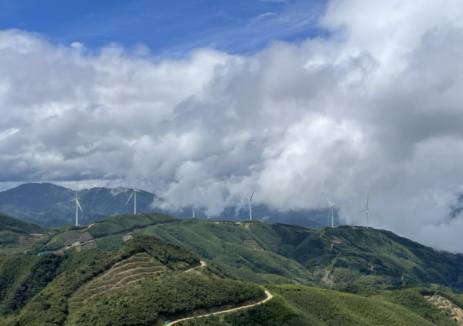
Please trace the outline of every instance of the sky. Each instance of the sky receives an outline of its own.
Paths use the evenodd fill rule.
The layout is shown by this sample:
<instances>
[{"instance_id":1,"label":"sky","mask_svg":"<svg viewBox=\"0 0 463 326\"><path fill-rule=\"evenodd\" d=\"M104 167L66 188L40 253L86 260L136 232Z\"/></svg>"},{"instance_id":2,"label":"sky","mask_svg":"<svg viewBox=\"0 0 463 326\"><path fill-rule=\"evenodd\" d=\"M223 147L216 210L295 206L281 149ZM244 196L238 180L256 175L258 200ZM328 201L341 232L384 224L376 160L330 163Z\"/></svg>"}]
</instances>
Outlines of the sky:
<instances>
[{"instance_id":1,"label":"sky","mask_svg":"<svg viewBox=\"0 0 463 326\"><path fill-rule=\"evenodd\" d=\"M176 209L193 204L206 210L209 216L217 215L227 206L243 203L244 195L255 189L254 204L266 204L277 210L326 208L325 196L338 206L342 223L364 225L366 216L359 214L369 194L372 227L387 229L435 248L456 252L463 252L463 215L451 213L463 204L457 198L463 191L463 8L460 0L439 1L429 0L332 0L325 2L293 1L98 1L97 5L91 2L37 1L0 1L0 189L7 189L20 183L48 181L65 184L79 180L82 186L131 186L152 191L164 198L163 207Z\"/></svg>"}]
</instances>

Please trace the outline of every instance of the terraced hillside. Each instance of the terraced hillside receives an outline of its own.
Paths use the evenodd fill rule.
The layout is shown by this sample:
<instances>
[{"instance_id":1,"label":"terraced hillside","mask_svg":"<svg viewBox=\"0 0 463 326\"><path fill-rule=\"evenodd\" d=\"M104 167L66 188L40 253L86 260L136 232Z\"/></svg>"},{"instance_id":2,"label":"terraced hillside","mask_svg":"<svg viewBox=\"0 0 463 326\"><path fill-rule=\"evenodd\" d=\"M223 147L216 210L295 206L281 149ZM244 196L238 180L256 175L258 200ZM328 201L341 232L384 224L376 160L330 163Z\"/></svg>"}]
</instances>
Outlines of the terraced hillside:
<instances>
[{"instance_id":1,"label":"terraced hillside","mask_svg":"<svg viewBox=\"0 0 463 326\"><path fill-rule=\"evenodd\" d=\"M177 319L203 311L226 308L261 300L265 295L263 290L256 285L248 283L224 278L200 262L196 255L180 247L148 237L139 237L128 241L122 246L112 252L104 252L97 250L90 250L86 252L74 252L65 256L49 254L44 257L33 257L41 262L45 259L61 259L61 271L55 272L48 283L43 285L36 295L28 298L23 308L17 307L14 314L10 314L0 319L0 325L31 325L35 326L68 325L145 325L163 324L167 320ZM41 275L50 275L53 266L42 266Z\"/></svg>"},{"instance_id":2,"label":"terraced hillside","mask_svg":"<svg viewBox=\"0 0 463 326\"><path fill-rule=\"evenodd\" d=\"M424 297L431 303L441 310L451 319L455 321L457 325L463 325L463 309L459 307L453 303L448 299L436 294L433 295Z\"/></svg>"},{"instance_id":3,"label":"terraced hillside","mask_svg":"<svg viewBox=\"0 0 463 326\"><path fill-rule=\"evenodd\" d=\"M146 277L166 270L166 267L149 255L145 253L140 253L134 255L129 258L115 264L107 271L102 275L96 278L78 290L75 294L76 300L81 300L86 303L96 297L114 290L120 289L132 283L142 280Z\"/></svg>"}]
</instances>

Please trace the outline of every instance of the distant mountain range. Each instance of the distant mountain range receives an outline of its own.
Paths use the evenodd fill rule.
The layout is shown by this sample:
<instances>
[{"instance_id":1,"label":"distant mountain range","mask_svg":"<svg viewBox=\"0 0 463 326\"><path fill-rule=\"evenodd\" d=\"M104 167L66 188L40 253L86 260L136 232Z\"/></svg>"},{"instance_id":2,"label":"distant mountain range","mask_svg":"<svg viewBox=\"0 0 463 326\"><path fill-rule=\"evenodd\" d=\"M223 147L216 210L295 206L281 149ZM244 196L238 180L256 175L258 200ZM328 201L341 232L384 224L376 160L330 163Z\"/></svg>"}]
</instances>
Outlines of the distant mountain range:
<instances>
[{"instance_id":1,"label":"distant mountain range","mask_svg":"<svg viewBox=\"0 0 463 326\"><path fill-rule=\"evenodd\" d=\"M50 227L58 227L68 224L74 224L75 216L75 205L72 201L76 191L49 183L26 183L15 188L0 192L0 211L27 221ZM127 188L113 188L95 187L78 191L78 197L84 211L80 219L80 224L90 224L109 216L127 213L133 213L133 206L132 201L125 205L133 189ZM275 211L264 205L255 205L253 209L253 215L255 219L271 222L278 222L318 228L329 225L328 210L302 210L283 212ZM155 199L162 200L154 194L146 191L140 191L137 195L137 213L146 213L155 211L169 214L183 218L191 217L192 213L191 207L186 207L180 211L171 211L153 208L152 204ZM234 207L227 207L221 215L212 218L240 221L248 219L249 214L246 207L238 210ZM196 209L196 217L206 219L207 217L203 211ZM338 224L338 215L335 211L336 224Z\"/></svg>"}]
</instances>

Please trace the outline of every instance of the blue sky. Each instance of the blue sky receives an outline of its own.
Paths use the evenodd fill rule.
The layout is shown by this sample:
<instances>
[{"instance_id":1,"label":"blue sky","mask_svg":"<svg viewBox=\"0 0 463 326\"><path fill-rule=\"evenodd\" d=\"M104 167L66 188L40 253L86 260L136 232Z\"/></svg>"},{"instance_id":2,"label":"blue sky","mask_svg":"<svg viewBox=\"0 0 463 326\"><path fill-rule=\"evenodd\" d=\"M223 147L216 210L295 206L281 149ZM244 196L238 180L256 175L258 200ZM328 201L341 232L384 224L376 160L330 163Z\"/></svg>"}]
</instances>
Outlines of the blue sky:
<instances>
[{"instance_id":1,"label":"blue sky","mask_svg":"<svg viewBox=\"0 0 463 326\"><path fill-rule=\"evenodd\" d=\"M68 45L73 42L81 42L88 48L95 49L112 42L120 43L129 48L141 43L147 45L155 55L175 57L198 47L210 47L233 53L243 54L256 52L273 40L282 40L292 42L297 42L307 38L323 35L316 27L318 16L323 13L325 1L321 0L306 1L294 0L290 1L226 0L170 0L166 1L152 0L81 0L77 1L49 0L1 0L0 5L0 29L16 28L39 33L46 36L51 42Z\"/></svg>"}]
</instances>

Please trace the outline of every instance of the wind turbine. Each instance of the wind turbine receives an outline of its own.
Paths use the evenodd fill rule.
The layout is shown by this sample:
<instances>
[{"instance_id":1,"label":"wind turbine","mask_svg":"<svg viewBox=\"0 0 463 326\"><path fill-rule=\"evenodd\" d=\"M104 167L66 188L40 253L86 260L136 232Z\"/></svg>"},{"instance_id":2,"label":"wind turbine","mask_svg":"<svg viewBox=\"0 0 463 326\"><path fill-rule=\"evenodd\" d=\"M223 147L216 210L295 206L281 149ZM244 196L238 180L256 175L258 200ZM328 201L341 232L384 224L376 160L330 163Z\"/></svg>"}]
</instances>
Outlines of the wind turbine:
<instances>
[{"instance_id":1,"label":"wind turbine","mask_svg":"<svg viewBox=\"0 0 463 326\"><path fill-rule=\"evenodd\" d=\"M330 214L327 216L331 215L331 219L332 223L331 222L331 227L334 227L334 208L338 205L332 205L330 201L329 201L327 197L325 197L330 206Z\"/></svg>"},{"instance_id":2,"label":"wind turbine","mask_svg":"<svg viewBox=\"0 0 463 326\"><path fill-rule=\"evenodd\" d=\"M249 203L249 208L250 220L252 220L252 199L255 192L255 190L254 190L251 195L250 197L245 196L247 199L248 197Z\"/></svg>"},{"instance_id":3,"label":"wind turbine","mask_svg":"<svg viewBox=\"0 0 463 326\"><path fill-rule=\"evenodd\" d=\"M366 211L367 215L367 228L369 228L369 217L370 219L369 210L369 195L367 195L366 209L365 207L365 209L360 211L359 213Z\"/></svg>"},{"instance_id":4,"label":"wind turbine","mask_svg":"<svg viewBox=\"0 0 463 326\"><path fill-rule=\"evenodd\" d=\"M196 195L195 190L193 190L193 194L194 200L192 212L192 217L195 218L195 209L196 199Z\"/></svg>"},{"instance_id":5,"label":"wind turbine","mask_svg":"<svg viewBox=\"0 0 463 326\"><path fill-rule=\"evenodd\" d=\"M137 190L133 187L133 190L130 196L125 205L126 206L132 197L133 195L134 199L134 215L138 214L136 212L136 193L141 191Z\"/></svg>"},{"instance_id":6,"label":"wind turbine","mask_svg":"<svg viewBox=\"0 0 463 326\"><path fill-rule=\"evenodd\" d=\"M78 199L80 199L77 196L77 191L76 189L75 198L70 201L75 201L76 207L76 226L78 226L78 214L79 208L82 213L83 213L83 211L80 204Z\"/></svg>"}]
</instances>

